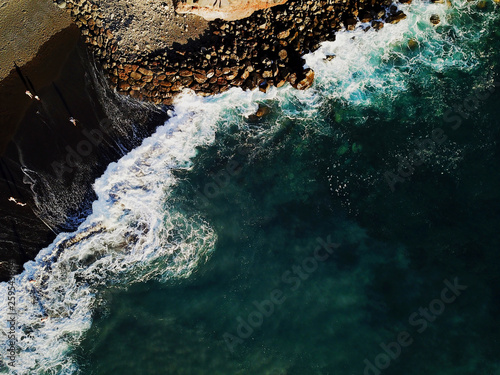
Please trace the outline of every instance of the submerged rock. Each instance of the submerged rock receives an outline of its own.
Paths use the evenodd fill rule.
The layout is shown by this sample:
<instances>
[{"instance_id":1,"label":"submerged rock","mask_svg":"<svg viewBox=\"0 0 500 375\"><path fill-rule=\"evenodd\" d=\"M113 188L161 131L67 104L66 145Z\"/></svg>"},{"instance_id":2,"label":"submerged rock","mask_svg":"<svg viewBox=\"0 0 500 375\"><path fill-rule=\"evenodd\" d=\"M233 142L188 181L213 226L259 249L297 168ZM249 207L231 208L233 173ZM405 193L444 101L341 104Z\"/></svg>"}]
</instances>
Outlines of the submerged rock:
<instances>
[{"instance_id":1,"label":"submerged rock","mask_svg":"<svg viewBox=\"0 0 500 375\"><path fill-rule=\"evenodd\" d=\"M440 19L439 15L435 14L433 14L430 18L430 22L434 25L438 25L440 23Z\"/></svg>"}]
</instances>

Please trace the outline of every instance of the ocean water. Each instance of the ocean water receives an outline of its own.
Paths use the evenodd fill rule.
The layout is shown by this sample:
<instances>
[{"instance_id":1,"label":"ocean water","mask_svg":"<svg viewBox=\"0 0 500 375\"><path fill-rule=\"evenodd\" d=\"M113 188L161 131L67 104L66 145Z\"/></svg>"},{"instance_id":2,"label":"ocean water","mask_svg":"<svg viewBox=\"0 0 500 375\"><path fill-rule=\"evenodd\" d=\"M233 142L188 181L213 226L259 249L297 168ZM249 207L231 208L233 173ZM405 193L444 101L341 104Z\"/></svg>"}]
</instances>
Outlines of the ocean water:
<instances>
[{"instance_id":1,"label":"ocean water","mask_svg":"<svg viewBox=\"0 0 500 375\"><path fill-rule=\"evenodd\" d=\"M420 1L402 6L409 18L395 25L387 25L380 31L343 31L304 60L317 73L313 88L301 92L285 86L265 93L234 89L213 98L199 98L187 92L177 100L171 118L140 146L109 167L94 186L98 198L93 204L93 212L75 233L63 233L15 278L14 364L10 365L8 336L0 342L3 374L319 374L500 374L499 284L500 170L500 40L499 5L490 0L436 4ZM4 335L10 334L9 283L0 283L0 318ZM438 13L442 23L433 27L428 18ZM260 106L267 113L260 118L252 116Z\"/></svg>"}]
</instances>

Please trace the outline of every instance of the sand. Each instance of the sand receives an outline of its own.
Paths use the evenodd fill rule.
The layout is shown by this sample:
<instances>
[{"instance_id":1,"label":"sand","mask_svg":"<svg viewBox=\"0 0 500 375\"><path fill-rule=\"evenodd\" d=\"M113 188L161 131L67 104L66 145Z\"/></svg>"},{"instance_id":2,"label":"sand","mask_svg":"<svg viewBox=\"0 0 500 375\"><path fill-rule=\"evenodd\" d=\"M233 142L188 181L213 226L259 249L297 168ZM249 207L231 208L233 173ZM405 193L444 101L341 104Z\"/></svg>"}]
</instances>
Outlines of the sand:
<instances>
[{"instance_id":1,"label":"sand","mask_svg":"<svg viewBox=\"0 0 500 375\"><path fill-rule=\"evenodd\" d=\"M71 19L68 13L55 5L52 0L0 0L0 80L4 79L13 68L14 61L20 66L22 66L35 57L36 54L40 47L54 35L71 24Z\"/></svg>"},{"instance_id":2,"label":"sand","mask_svg":"<svg viewBox=\"0 0 500 375\"><path fill-rule=\"evenodd\" d=\"M196 40L204 33L208 26L208 22L199 16L176 14L173 0L101 0L100 9L104 18L104 29L109 28L113 33L118 43L121 55L126 56L145 52L149 53L170 48L175 43L184 44L191 40Z\"/></svg>"}]
</instances>

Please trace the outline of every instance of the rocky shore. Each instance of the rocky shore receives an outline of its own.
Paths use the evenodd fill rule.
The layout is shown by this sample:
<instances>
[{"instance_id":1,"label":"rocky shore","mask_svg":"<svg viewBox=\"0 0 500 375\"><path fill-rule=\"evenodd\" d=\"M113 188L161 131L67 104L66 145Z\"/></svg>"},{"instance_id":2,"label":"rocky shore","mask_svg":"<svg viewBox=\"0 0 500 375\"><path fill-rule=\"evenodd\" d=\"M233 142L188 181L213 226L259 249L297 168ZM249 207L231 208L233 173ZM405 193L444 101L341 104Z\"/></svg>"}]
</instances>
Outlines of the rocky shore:
<instances>
[{"instance_id":1,"label":"rocky shore","mask_svg":"<svg viewBox=\"0 0 500 375\"><path fill-rule=\"evenodd\" d=\"M381 29L385 22L396 23L407 17L391 0L297 0L255 12L245 19L232 21L218 19L208 22L196 16L189 15L191 24L198 22L200 26L186 43L171 43L154 43L143 49L137 48L133 51L122 46L127 22L138 22L137 19L117 19L116 8L106 6L107 1L85 0L53 0L68 10L109 78L111 86L123 94L158 104L171 104L173 97L187 87L203 97L227 91L231 87L266 90L271 86L281 87L287 83L298 89L305 89L311 86L315 74L311 69L304 70L302 56L318 48L321 41L334 40L336 31L344 27L351 31L357 27ZM151 27L150 34L159 34L170 31ZM186 20L184 30L189 33L189 26ZM174 3L167 6L173 12ZM147 25L148 20L139 21Z\"/></svg>"}]
</instances>

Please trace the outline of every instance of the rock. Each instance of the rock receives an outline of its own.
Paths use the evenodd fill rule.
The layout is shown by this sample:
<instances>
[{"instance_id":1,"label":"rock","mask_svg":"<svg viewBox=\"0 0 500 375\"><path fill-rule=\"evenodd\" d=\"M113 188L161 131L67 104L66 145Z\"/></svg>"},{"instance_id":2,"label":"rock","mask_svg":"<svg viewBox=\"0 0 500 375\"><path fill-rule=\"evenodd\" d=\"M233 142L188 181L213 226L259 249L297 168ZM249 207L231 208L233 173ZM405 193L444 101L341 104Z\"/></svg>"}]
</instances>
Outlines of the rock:
<instances>
[{"instance_id":1,"label":"rock","mask_svg":"<svg viewBox=\"0 0 500 375\"><path fill-rule=\"evenodd\" d=\"M384 27L384 23L381 21L374 21L372 22L372 26L375 30L379 30L383 28Z\"/></svg>"},{"instance_id":2,"label":"rock","mask_svg":"<svg viewBox=\"0 0 500 375\"><path fill-rule=\"evenodd\" d=\"M364 23L371 22L373 19L373 17L371 13L367 11L363 11L359 16L359 18L360 22Z\"/></svg>"},{"instance_id":3,"label":"rock","mask_svg":"<svg viewBox=\"0 0 500 375\"><path fill-rule=\"evenodd\" d=\"M283 78L277 81L279 82L276 83L276 87L279 88L283 86L284 84L285 86L286 81L287 80Z\"/></svg>"},{"instance_id":4,"label":"rock","mask_svg":"<svg viewBox=\"0 0 500 375\"><path fill-rule=\"evenodd\" d=\"M279 39L283 39L287 38L290 34L290 30L288 29L283 31L282 31L278 33L277 38Z\"/></svg>"},{"instance_id":5,"label":"rock","mask_svg":"<svg viewBox=\"0 0 500 375\"><path fill-rule=\"evenodd\" d=\"M181 82L180 81L176 81L171 87L170 90L173 91L181 91L183 87Z\"/></svg>"},{"instance_id":6,"label":"rock","mask_svg":"<svg viewBox=\"0 0 500 375\"><path fill-rule=\"evenodd\" d=\"M184 77L189 77L193 75L193 72L191 70L185 69L181 69L179 72L179 76Z\"/></svg>"},{"instance_id":7,"label":"rock","mask_svg":"<svg viewBox=\"0 0 500 375\"><path fill-rule=\"evenodd\" d=\"M227 82L226 78L221 76L217 78L217 83L219 86L223 86L227 85Z\"/></svg>"},{"instance_id":8,"label":"rock","mask_svg":"<svg viewBox=\"0 0 500 375\"><path fill-rule=\"evenodd\" d=\"M152 71L142 67L141 67L139 68L138 69L138 70L141 74L149 76L153 76L153 72Z\"/></svg>"},{"instance_id":9,"label":"rock","mask_svg":"<svg viewBox=\"0 0 500 375\"><path fill-rule=\"evenodd\" d=\"M357 19L353 17L349 17L344 21L344 25L347 30L352 31L355 29L357 23Z\"/></svg>"},{"instance_id":10,"label":"rock","mask_svg":"<svg viewBox=\"0 0 500 375\"><path fill-rule=\"evenodd\" d=\"M288 55L287 51L284 49L282 49L280 50L278 55L281 60L286 60L286 59Z\"/></svg>"},{"instance_id":11,"label":"rock","mask_svg":"<svg viewBox=\"0 0 500 375\"><path fill-rule=\"evenodd\" d=\"M481 0L477 3L477 7L480 9L485 9L487 6L487 2L485 0Z\"/></svg>"},{"instance_id":12,"label":"rock","mask_svg":"<svg viewBox=\"0 0 500 375\"><path fill-rule=\"evenodd\" d=\"M66 8L67 4L66 5L66 1L62 0L57 0L56 4L57 4L58 7L62 9Z\"/></svg>"},{"instance_id":13,"label":"rock","mask_svg":"<svg viewBox=\"0 0 500 375\"><path fill-rule=\"evenodd\" d=\"M325 62L333 60L336 56L337 55L325 55L327 56L323 59Z\"/></svg>"},{"instance_id":14,"label":"rock","mask_svg":"<svg viewBox=\"0 0 500 375\"><path fill-rule=\"evenodd\" d=\"M433 14L430 18L430 22L434 25L438 25L440 23L440 19L439 15L435 14Z\"/></svg>"},{"instance_id":15,"label":"rock","mask_svg":"<svg viewBox=\"0 0 500 375\"><path fill-rule=\"evenodd\" d=\"M403 20L407 17L405 13L402 11L398 11L398 12L394 14L389 16L386 20L387 23L395 24L398 23Z\"/></svg>"},{"instance_id":16,"label":"rock","mask_svg":"<svg viewBox=\"0 0 500 375\"><path fill-rule=\"evenodd\" d=\"M266 93L269 88L270 85L269 84L267 81L264 82L259 85L259 91Z\"/></svg>"},{"instance_id":17,"label":"rock","mask_svg":"<svg viewBox=\"0 0 500 375\"><path fill-rule=\"evenodd\" d=\"M313 70L309 68L304 71L304 73L305 77L299 81L296 85L296 88L300 90L304 90L312 86L314 79L315 74Z\"/></svg>"},{"instance_id":18,"label":"rock","mask_svg":"<svg viewBox=\"0 0 500 375\"><path fill-rule=\"evenodd\" d=\"M226 75L226 79L229 81L231 81L237 77L238 73L238 69L234 69L234 68Z\"/></svg>"},{"instance_id":19,"label":"rock","mask_svg":"<svg viewBox=\"0 0 500 375\"><path fill-rule=\"evenodd\" d=\"M122 91L128 91L130 88L131 87L129 83L125 81L121 81L119 85L119 89Z\"/></svg>"},{"instance_id":20,"label":"rock","mask_svg":"<svg viewBox=\"0 0 500 375\"><path fill-rule=\"evenodd\" d=\"M196 82L201 84L206 82L207 80L207 76L199 73L194 73L193 76Z\"/></svg>"},{"instance_id":21,"label":"rock","mask_svg":"<svg viewBox=\"0 0 500 375\"><path fill-rule=\"evenodd\" d=\"M215 73L215 70L213 69L211 69L207 72L206 77L209 79L213 77L214 77Z\"/></svg>"},{"instance_id":22,"label":"rock","mask_svg":"<svg viewBox=\"0 0 500 375\"><path fill-rule=\"evenodd\" d=\"M135 80L138 81L142 78L142 75L139 73L134 71L130 73L130 77Z\"/></svg>"},{"instance_id":23,"label":"rock","mask_svg":"<svg viewBox=\"0 0 500 375\"><path fill-rule=\"evenodd\" d=\"M272 78L273 76L273 72L270 70L266 70L262 73L262 77L265 78Z\"/></svg>"},{"instance_id":24,"label":"rock","mask_svg":"<svg viewBox=\"0 0 500 375\"><path fill-rule=\"evenodd\" d=\"M418 48L419 45L417 40L415 39L410 39L408 42L408 46L410 50L414 50Z\"/></svg>"},{"instance_id":25,"label":"rock","mask_svg":"<svg viewBox=\"0 0 500 375\"><path fill-rule=\"evenodd\" d=\"M266 115L270 112L270 108L267 105L259 104L257 112L256 111L255 116L260 118Z\"/></svg>"}]
</instances>

